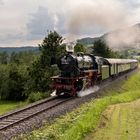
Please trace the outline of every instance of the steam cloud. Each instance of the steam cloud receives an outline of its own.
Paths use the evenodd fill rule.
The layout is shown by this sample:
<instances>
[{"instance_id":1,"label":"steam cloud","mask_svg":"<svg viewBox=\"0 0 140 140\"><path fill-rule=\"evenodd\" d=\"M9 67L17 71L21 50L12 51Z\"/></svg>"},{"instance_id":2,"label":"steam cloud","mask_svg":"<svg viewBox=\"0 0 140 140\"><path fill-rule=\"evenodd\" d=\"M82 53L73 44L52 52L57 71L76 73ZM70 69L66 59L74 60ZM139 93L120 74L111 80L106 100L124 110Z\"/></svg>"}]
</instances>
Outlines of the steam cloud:
<instances>
[{"instance_id":1,"label":"steam cloud","mask_svg":"<svg viewBox=\"0 0 140 140\"><path fill-rule=\"evenodd\" d=\"M4 4L3 3L3 2L4 1L0 0L0 5Z\"/></svg>"},{"instance_id":2,"label":"steam cloud","mask_svg":"<svg viewBox=\"0 0 140 140\"><path fill-rule=\"evenodd\" d=\"M79 98L80 97L87 96L88 95L96 92L100 89L99 86L95 86L84 90L82 90L77 94Z\"/></svg>"},{"instance_id":3,"label":"steam cloud","mask_svg":"<svg viewBox=\"0 0 140 140\"><path fill-rule=\"evenodd\" d=\"M82 32L92 32L95 27L109 30L122 26L126 22L125 19L125 15L124 10L120 2L118 0L118 2L114 0L108 0L108 2L99 0L100 1L94 2L93 0L89 0L84 3L84 2L81 4L74 7L70 13L69 18L67 23L68 31L72 34L79 34Z\"/></svg>"},{"instance_id":4,"label":"steam cloud","mask_svg":"<svg viewBox=\"0 0 140 140\"><path fill-rule=\"evenodd\" d=\"M123 2L115 0L110 0L104 1L100 0L96 1L90 0L85 1L87 2L81 1L80 5L78 4L71 10L73 11L69 11L70 14L68 19L66 23L66 25L69 35L68 34L68 39L73 39L80 35L84 34L90 35L88 34L94 35L99 33L100 32L105 32L121 28L126 28L122 31L119 31L112 34L106 35L105 39L108 45L113 48L126 47L133 45L135 45L133 43L138 41L138 38L140 34L140 28L136 26L132 28L127 28L126 27L131 24L130 15L130 11L125 7ZM138 43L135 47L139 47Z\"/></svg>"},{"instance_id":5,"label":"steam cloud","mask_svg":"<svg viewBox=\"0 0 140 140\"><path fill-rule=\"evenodd\" d=\"M113 32L105 36L105 39L108 45L112 48L118 49L122 48L123 49L125 47L136 48L140 48L140 38L139 40L140 32L140 25L138 24L136 25L135 26L120 30L116 31Z\"/></svg>"}]
</instances>

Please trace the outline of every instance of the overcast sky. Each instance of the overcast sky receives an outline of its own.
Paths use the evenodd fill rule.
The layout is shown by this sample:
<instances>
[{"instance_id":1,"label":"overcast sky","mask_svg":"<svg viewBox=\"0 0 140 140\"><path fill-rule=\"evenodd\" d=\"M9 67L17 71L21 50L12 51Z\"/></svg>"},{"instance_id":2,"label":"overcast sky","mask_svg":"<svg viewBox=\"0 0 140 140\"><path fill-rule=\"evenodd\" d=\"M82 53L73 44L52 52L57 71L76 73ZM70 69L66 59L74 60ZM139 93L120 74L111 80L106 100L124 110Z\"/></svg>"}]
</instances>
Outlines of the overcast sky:
<instances>
[{"instance_id":1,"label":"overcast sky","mask_svg":"<svg viewBox=\"0 0 140 140\"><path fill-rule=\"evenodd\" d=\"M75 39L81 37L90 36L92 37L100 35L104 33L115 29L133 25L133 24L140 23L140 0L0 0L0 47L13 47L18 46L33 45L37 46L43 39L47 33L48 30L55 30L63 36L68 40Z\"/></svg>"}]
</instances>

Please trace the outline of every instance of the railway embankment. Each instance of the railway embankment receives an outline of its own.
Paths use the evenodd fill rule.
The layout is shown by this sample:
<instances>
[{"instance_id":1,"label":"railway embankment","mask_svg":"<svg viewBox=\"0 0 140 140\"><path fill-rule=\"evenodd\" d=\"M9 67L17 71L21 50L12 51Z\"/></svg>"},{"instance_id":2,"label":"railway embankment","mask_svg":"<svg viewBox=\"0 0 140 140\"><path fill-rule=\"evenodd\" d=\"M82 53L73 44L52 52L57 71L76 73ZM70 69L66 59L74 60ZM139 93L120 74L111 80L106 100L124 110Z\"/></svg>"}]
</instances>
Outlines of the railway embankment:
<instances>
[{"instance_id":1,"label":"railway embankment","mask_svg":"<svg viewBox=\"0 0 140 140\"><path fill-rule=\"evenodd\" d=\"M118 81L113 83L109 88L103 90L102 92L104 92L103 97L99 98L93 99L89 102L82 105L78 108L70 113L68 113L60 118L55 120L51 125L47 124L39 130L33 131L30 135L24 136L22 137L25 139L27 138L28 140L33 139L37 139L35 140L42 139L59 139L64 140L62 139L68 140L72 140L72 139L76 140L80 139L84 139L87 134L89 134L89 132L93 132L101 126L102 113L108 108L108 106L117 104L122 103L126 103L131 102L140 98L140 72L136 72L135 74L127 77L127 76L123 79L118 80ZM127 129L126 132L127 134Z\"/></svg>"}]
</instances>

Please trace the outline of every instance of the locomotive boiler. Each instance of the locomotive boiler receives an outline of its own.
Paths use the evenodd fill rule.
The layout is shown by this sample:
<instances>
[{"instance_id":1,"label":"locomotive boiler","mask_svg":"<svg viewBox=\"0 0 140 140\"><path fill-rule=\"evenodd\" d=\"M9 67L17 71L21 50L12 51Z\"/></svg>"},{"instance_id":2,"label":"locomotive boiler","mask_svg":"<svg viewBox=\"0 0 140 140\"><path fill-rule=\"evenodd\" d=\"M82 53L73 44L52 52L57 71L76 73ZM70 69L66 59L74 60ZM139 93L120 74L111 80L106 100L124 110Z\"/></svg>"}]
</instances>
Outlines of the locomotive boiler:
<instances>
[{"instance_id":1,"label":"locomotive boiler","mask_svg":"<svg viewBox=\"0 0 140 140\"><path fill-rule=\"evenodd\" d=\"M62 55L58 60L58 64L57 62L58 68L59 68L61 72L61 76L66 77L76 77L80 75L82 71L83 72L87 70L91 70L95 69L94 70L98 69L98 66L94 56L89 54L78 53L77 55L73 55L69 53L68 53L64 55Z\"/></svg>"}]
</instances>

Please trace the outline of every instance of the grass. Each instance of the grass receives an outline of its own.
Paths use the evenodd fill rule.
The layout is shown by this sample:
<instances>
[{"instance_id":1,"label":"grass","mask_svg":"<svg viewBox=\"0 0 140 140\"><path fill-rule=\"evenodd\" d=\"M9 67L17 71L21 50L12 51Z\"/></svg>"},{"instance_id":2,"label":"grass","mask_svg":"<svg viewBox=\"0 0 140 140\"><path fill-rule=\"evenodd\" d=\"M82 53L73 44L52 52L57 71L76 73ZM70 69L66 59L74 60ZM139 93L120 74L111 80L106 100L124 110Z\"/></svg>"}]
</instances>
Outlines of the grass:
<instances>
[{"instance_id":1,"label":"grass","mask_svg":"<svg viewBox=\"0 0 140 140\"><path fill-rule=\"evenodd\" d=\"M0 115L1 115L9 111L11 111L15 109L20 108L26 105L28 103L24 102L20 102L6 101L0 101Z\"/></svg>"},{"instance_id":2,"label":"grass","mask_svg":"<svg viewBox=\"0 0 140 140\"><path fill-rule=\"evenodd\" d=\"M46 96L47 98L49 94L46 93L46 94L38 92L34 92L32 93L31 93L28 99L24 101L1 101L0 99L0 115L4 114L5 113L16 109L21 108L31 103L45 98Z\"/></svg>"},{"instance_id":3,"label":"grass","mask_svg":"<svg viewBox=\"0 0 140 140\"><path fill-rule=\"evenodd\" d=\"M129 103L123 103L109 106L102 114L102 116L99 127L94 132L87 136L85 140L111 140L115 139L122 140L129 140L127 139L135 140L139 140L140 138L140 117L140 99L137 100Z\"/></svg>"},{"instance_id":4,"label":"grass","mask_svg":"<svg viewBox=\"0 0 140 140\"><path fill-rule=\"evenodd\" d=\"M21 137L21 139L28 140L33 140L31 139L40 140L46 140L44 139L51 140L79 140L84 138L87 134L93 130L98 127L100 120L102 112L110 105L120 103L124 103L133 101L139 98L140 98L140 72L139 72L129 78L124 82L122 82L122 84L119 90L114 91L110 90L106 91L107 95L102 98L98 99L95 100L95 99L88 103L81 105L81 107L73 111L74 112L69 113L62 117L58 119L51 125L45 124L47 125L39 130L34 131L29 135Z\"/></svg>"}]
</instances>

